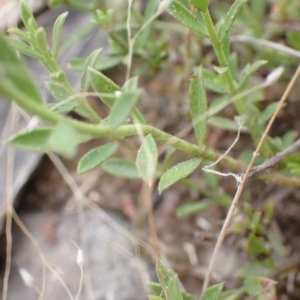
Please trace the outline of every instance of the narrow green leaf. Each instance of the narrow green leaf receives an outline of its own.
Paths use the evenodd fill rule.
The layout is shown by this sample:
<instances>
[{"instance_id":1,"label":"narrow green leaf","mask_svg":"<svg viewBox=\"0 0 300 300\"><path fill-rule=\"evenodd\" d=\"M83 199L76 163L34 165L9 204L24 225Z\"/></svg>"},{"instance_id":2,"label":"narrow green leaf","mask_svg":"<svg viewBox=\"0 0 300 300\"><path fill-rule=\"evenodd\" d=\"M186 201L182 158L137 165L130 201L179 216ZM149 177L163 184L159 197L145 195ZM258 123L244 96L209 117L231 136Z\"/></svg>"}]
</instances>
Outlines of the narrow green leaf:
<instances>
[{"instance_id":1,"label":"narrow green leaf","mask_svg":"<svg viewBox=\"0 0 300 300\"><path fill-rule=\"evenodd\" d=\"M182 4L177 0L174 0L169 7L167 11L171 15L177 20L187 27L199 34L204 35L206 34L206 31L204 27L195 16L191 13L189 9L188 9Z\"/></svg>"},{"instance_id":2,"label":"narrow green leaf","mask_svg":"<svg viewBox=\"0 0 300 300\"><path fill-rule=\"evenodd\" d=\"M33 49L29 46L23 42L19 40L12 38L7 38L10 44L13 48L21 53L39 60L40 59L44 56L37 51Z\"/></svg>"},{"instance_id":3,"label":"narrow green leaf","mask_svg":"<svg viewBox=\"0 0 300 300\"><path fill-rule=\"evenodd\" d=\"M222 293L220 299L221 300L238 300L242 299L241 297L245 294L245 290L244 288L240 288L238 289L228 290Z\"/></svg>"},{"instance_id":4,"label":"narrow green leaf","mask_svg":"<svg viewBox=\"0 0 300 300\"><path fill-rule=\"evenodd\" d=\"M228 66L223 67L215 66L212 68L220 75L222 75L228 71Z\"/></svg>"},{"instance_id":5,"label":"narrow green leaf","mask_svg":"<svg viewBox=\"0 0 300 300\"><path fill-rule=\"evenodd\" d=\"M198 9L205 13L207 11L209 4L210 0L191 0L191 4Z\"/></svg>"},{"instance_id":6,"label":"narrow green leaf","mask_svg":"<svg viewBox=\"0 0 300 300\"><path fill-rule=\"evenodd\" d=\"M207 210L216 204L212 201L201 201L199 202L183 204L177 209L176 214L178 217L182 217L195 214Z\"/></svg>"},{"instance_id":7,"label":"narrow green leaf","mask_svg":"<svg viewBox=\"0 0 300 300\"><path fill-rule=\"evenodd\" d=\"M151 135L147 135L144 140L138 152L136 162L137 169L139 173L145 182L150 186L151 186L155 175L157 163L158 155L157 147L155 142L152 136Z\"/></svg>"},{"instance_id":8,"label":"narrow green leaf","mask_svg":"<svg viewBox=\"0 0 300 300\"><path fill-rule=\"evenodd\" d=\"M205 88L211 91L221 94L227 94L229 90L228 90L227 86L219 82L205 79L203 81Z\"/></svg>"},{"instance_id":9,"label":"narrow green leaf","mask_svg":"<svg viewBox=\"0 0 300 300\"><path fill-rule=\"evenodd\" d=\"M53 151L66 157L72 157L76 154L77 146L81 143L85 142L93 138L92 136L78 132L74 127L64 122L59 122L53 130L47 142L47 146L49 151Z\"/></svg>"},{"instance_id":10,"label":"narrow green leaf","mask_svg":"<svg viewBox=\"0 0 300 300\"><path fill-rule=\"evenodd\" d=\"M124 178L129 179L141 179L141 178L134 163L126 159L120 158L112 158L107 160L102 164L102 168L107 172L113 175Z\"/></svg>"},{"instance_id":11,"label":"narrow green leaf","mask_svg":"<svg viewBox=\"0 0 300 300\"><path fill-rule=\"evenodd\" d=\"M279 101L275 101L267 106L264 110L257 118L259 124L264 124L264 126L266 122L270 120L270 119L273 115L279 103Z\"/></svg>"},{"instance_id":12,"label":"narrow green leaf","mask_svg":"<svg viewBox=\"0 0 300 300\"><path fill-rule=\"evenodd\" d=\"M251 277L247 277L244 281L243 284L247 293L252 296L258 296L266 292L271 290L272 291L277 283L269 278L259 277L249 276ZM276 299L276 297L271 297L268 299Z\"/></svg>"},{"instance_id":13,"label":"narrow green leaf","mask_svg":"<svg viewBox=\"0 0 300 300\"><path fill-rule=\"evenodd\" d=\"M254 256L262 254L267 254L269 253L269 249L266 246L264 241L257 236L255 234L251 233L248 239L248 251L250 255Z\"/></svg>"},{"instance_id":14,"label":"narrow green leaf","mask_svg":"<svg viewBox=\"0 0 300 300\"><path fill-rule=\"evenodd\" d=\"M124 58L119 56L115 57L98 57L95 63L94 68L95 70L102 71L113 68L114 67L122 63ZM71 66L72 69L76 71L82 71L84 67L85 63L87 59L86 57L78 57L71 59L69 62Z\"/></svg>"},{"instance_id":15,"label":"narrow green leaf","mask_svg":"<svg viewBox=\"0 0 300 300\"><path fill-rule=\"evenodd\" d=\"M158 297L160 296L148 295L148 299L151 300L164 300L164 298Z\"/></svg>"},{"instance_id":16,"label":"narrow green leaf","mask_svg":"<svg viewBox=\"0 0 300 300\"><path fill-rule=\"evenodd\" d=\"M46 33L44 28L42 27L41 27L37 29L35 33L35 39L39 48L39 50L43 53L48 53L48 46Z\"/></svg>"},{"instance_id":17,"label":"narrow green leaf","mask_svg":"<svg viewBox=\"0 0 300 300\"><path fill-rule=\"evenodd\" d=\"M64 101L70 97L70 95L68 91L67 91L63 85L58 82L54 82L50 81L45 83L49 91L54 98L59 101ZM73 102L75 102L74 99Z\"/></svg>"},{"instance_id":18,"label":"narrow green leaf","mask_svg":"<svg viewBox=\"0 0 300 300\"><path fill-rule=\"evenodd\" d=\"M268 8L268 0L263 0L259 1L252 1L250 2L252 15L254 17L255 15L255 20L258 24L256 25L260 25L263 29L262 23L265 17L266 12Z\"/></svg>"},{"instance_id":19,"label":"narrow green leaf","mask_svg":"<svg viewBox=\"0 0 300 300\"><path fill-rule=\"evenodd\" d=\"M198 158L193 158L193 159L180 163L174 166L164 173L160 179L158 188L160 194L166 189L176 182L183 178L185 178L191 174L200 164L202 159Z\"/></svg>"},{"instance_id":20,"label":"narrow green leaf","mask_svg":"<svg viewBox=\"0 0 300 300\"><path fill-rule=\"evenodd\" d=\"M266 64L268 62L265 60L258 60L251 64L248 64L242 69L240 77L239 85L239 89L243 88L245 84L251 75L262 66Z\"/></svg>"},{"instance_id":21,"label":"narrow green leaf","mask_svg":"<svg viewBox=\"0 0 300 300\"><path fill-rule=\"evenodd\" d=\"M23 1L21 3L21 14L22 20L24 24L28 31L29 31L32 33L34 33L30 30L34 29L36 29L38 28L36 23L32 12L30 8L26 3L27 2Z\"/></svg>"},{"instance_id":22,"label":"narrow green leaf","mask_svg":"<svg viewBox=\"0 0 300 300\"><path fill-rule=\"evenodd\" d=\"M27 32L23 32L25 31L18 29L20 28L13 27L15 28L10 28L6 31L12 35L14 35L23 40L27 42L30 42L30 39Z\"/></svg>"},{"instance_id":23,"label":"narrow green leaf","mask_svg":"<svg viewBox=\"0 0 300 300\"><path fill-rule=\"evenodd\" d=\"M81 89L84 90L88 90L90 83L90 76L89 69L90 67L93 68L98 57L102 49L98 49L94 51L90 54L90 55L85 62L81 79Z\"/></svg>"},{"instance_id":24,"label":"narrow green leaf","mask_svg":"<svg viewBox=\"0 0 300 300\"><path fill-rule=\"evenodd\" d=\"M133 91L137 90L138 86L138 78L139 80L138 76L134 76L136 77L132 77L127 81L125 82L122 88L123 91Z\"/></svg>"},{"instance_id":25,"label":"narrow green leaf","mask_svg":"<svg viewBox=\"0 0 300 300\"><path fill-rule=\"evenodd\" d=\"M205 292L201 299L202 300L218 300L220 297L223 289L224 283L219 284L215 285L214 285L208 288Z\"/></svg>"},{"instance_id":26,"label":"narrow green leaf","mask_svg":"<svg viewBox=\"0 0 300 300\"><path fill-rule=\"evenodd\" d=\"M69 98L70 96L69 92L68 92L62 84L58 82L45 82L46 86L51 94L55 99L59 101L63 101Z\"/></svg>"},{"instance_id":27,"label":"narrow green leaf","mask_svg":"<svg viewBox=\"0 0 300 300\"><path fill-rule=\"evenodd\" d=\"M124 92L119 96L117 98L112 108L109 116L108 117L108 125L112 128L116 128L124 122L130 115L130 114L139 98L140 94L140 91L136 90L138 91L132 91Z\"/></svg>"},{"instance_id":28,"label":"narrow green leaf","mask_svg":"<svg viewBox=\"0 0 300 300\"><path fill-rule=\"evenodd\" d=\"M46 151L47 149L47 142L53 130L53 128L49 127L45 127L41 128L38 128L31 131L26 131L20 132L10 137L8 141L9 145L26 150L37 151Z\"/></svg>"},{"instance_id":29,"label":"narrow green leaf","mask_svg":"<svg viewBox=\"0 0 300 300\"><path fill-rule=\"evenodd\" d=\"M61 34L65 20L68 14L68 12L63 12L65 13L60 14L55 21L54 26L53 24L52 39L52 55L54 59L57 58L59 50Z\"/></svg>"},{"instance_id":30,"label":"narrow green leaf","mask_svg":"<svg viewBox=\"0 0 300 300\"><path fill-rule=\"evenodd\" d=\"M115 92L117 91L121 91L121 88L117 85L110 79L100 72L97 71L91 68L89 68L91 83L93 88L99 95L99 96L102 100L107 106L111 107L114 105L115 99ZM142 115L138 110L138 109L134 107L132 113L132 117L136 123L142 124L146 124L146 123Z\"/></svg>"},{"instance_id":31,"label":"narrow green leaf","mask_svg":"<svg viewBox=\"0 0 300 300\"><path fill-rule=\"evenodd\" d=\"M219 41L222 42L229 33L239 10L240 8L247 0L235 0L228 12L226 16L225 21L220 31L219 37Z\"/></svg>"},{"instance_id":32,"label":"narrow green leaf","mask_svg":"<svg viewBox=\"0 0 300 300\"><path fill-rule=\"evenodd\" d=\"M122 90L121 89L121 88L110 79L106 76L100 72L97 71L91 68L89 68L90 77L92 86L93 88L99 95L102 100L107 106L112 107L115 100L114 92Z\"/></svg>"},{"instance_id":33,"label":"narrow green leaf","mask_svg":"<svg viewBox=\"0 0 300 300\"><path fill-rule=\"evenodd\" d=\"M212 117L208 119L208 121L209 125L225 130L236 132L238 131L239 126L236 122L224 117ZM241 127L241 132L247 132L246 128L245 127Z\"/></svg>"},{"instance_id":34,"label":"narrow green leaf","mask_svg":"<svg viewBox=\"0 0 300 300\"><path fill-rule=\"evenodd\" d=\"M114 154L118 147L118 143L109 143L93 149L86 153L80 160L77 167L77 171L79 174L90 170L100 165L101 164L112 155Z\"/></svg>"},{"instance_id":35,"label":"narrow green leaf","mask_svg":"<svg viewBox=\"0 0 300 300\"><path fill-rule=\"evenodd\" d=\"M66 100L58 103L50 104L48 105L49 109L58 113L62 114L70 112L76 109L78 104L73 101Z\"/></svg>"},{"instance_id":36,"label":"narrow green leaf","mask_svg":"<svg viewBox=\"0 0 300 300\"><path fill-rule=\"evenodd\" d=\"M197 141L199 145L203 146L206 137L207 125L206 117L207 111L207 102L204 84L202 74L202 70L200 69L195 72L194 76L191 81L189 89L190 113L191 113L194 129L196 135Z\"/></svg>"},{"instance_id":37,"label":"narrow green leaf","mask_svg":"<svg viewBox=\"0 0 300 300\"><path fill-rule=\"evenodd\" d=\"M173 276L175 277L171 278L168 284L168 290L170 298L170 299L175 300L183 300L183 299L179 286L177 276Z\"/></svg>"},{"instance_id":38,"label":"narrow green leaf","mask_svg":"<svg viewBox=\"0 0 300 300\"><path fill-rule=\"evenodd\" d=\"M156 273L158 277L159 281L162 286L164 291L166 291L167 288L168 290L168 286L171 279L174 278L174 274L173 273L162 261L158 261L156 265Z\"/></svg>"},{"instance_id":39,"label":"narrow green leaf","mask_svg":"<svg viewBox=\"0 0 300 300\"><path fill-rule=\"evenodd\" d=\"M162 287L160 283L154 282L148 282L148 284L147 284L149 288L151 293L157 296L161 295L162 291Z\"/></svg>"},{"instance_id":40,"label":"narrow green leaf","mask_svg":"<svg viewBox=\"0 0 300 300\"><path fill-rule=\"evenodd\" d=\"M20 91L35 102L39 103L43 103L41 96L35 85L25 64L18 56L13 48L8 41L0 31L0 64L1 68L0 83L0 94L1 94L9 98L14 98L13 95L14 93L9 89L12 87ZM8 83L10 87L6 84Z\"/></svg>"}]
</instances>

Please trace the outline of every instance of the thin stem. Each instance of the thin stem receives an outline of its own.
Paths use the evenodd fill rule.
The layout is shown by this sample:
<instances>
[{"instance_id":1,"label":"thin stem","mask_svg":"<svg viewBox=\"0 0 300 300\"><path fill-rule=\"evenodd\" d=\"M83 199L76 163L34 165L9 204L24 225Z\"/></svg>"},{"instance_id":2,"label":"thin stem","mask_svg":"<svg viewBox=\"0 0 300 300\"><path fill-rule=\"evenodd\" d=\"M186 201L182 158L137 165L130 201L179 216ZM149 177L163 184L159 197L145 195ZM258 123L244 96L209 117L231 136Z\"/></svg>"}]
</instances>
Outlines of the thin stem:
<instances>
[{"instance_id":1,"label":"thin stem","mask_svg":"<svg viewBox=\"0 0 300 300\"><path fill-rule=\"evenodd\" d=\"M219 41L211 16L208 9L206 12L202 12L202 16L206 26L209 36L209 38L211 42L218 60L220 65L220 66L225 67L229 66L228 65L227 59L221 43ZM224 76L231 94L235 94L236 93L236 89L234 85L234 81L231 73L229 67L228 69L224 74Z\"/></svg>"}]
</instances>

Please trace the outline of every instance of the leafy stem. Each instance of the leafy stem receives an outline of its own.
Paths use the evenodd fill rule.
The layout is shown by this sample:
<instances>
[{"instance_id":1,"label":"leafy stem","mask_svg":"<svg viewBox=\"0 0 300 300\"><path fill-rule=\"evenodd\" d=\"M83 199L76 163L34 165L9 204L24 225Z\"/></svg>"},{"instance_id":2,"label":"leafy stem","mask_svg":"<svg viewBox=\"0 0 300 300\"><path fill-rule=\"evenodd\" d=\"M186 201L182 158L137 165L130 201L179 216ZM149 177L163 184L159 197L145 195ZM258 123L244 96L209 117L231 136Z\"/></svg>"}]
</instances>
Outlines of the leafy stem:
<instances>
[{"instance_id":1,"label":"leafy stem","mask_svg":"<svg viewBox=\"0 0 300 300\"><path fill-rule=\"evenodd\" d=\"M79 131L85 133L92 135L96 138L107 137L111 137L116 139L121 138L138 135L142 132L144 135L151 134L156 141L171 146L188 154L214 161L223 155L212 149L204 148L186 141L149 125L136 124L134 125L125 125L119 126L116 130L106 125L94 124L86 123L63 116L51 111L44 105L33 101L21 91L17 89L8 81L5 85L6 91L18 104L29 112L53 124L56 124L60 122L65 122L71 125ZM276 173L265 174L258 177L264 180L286 186L300 186L300 180L297 178L292 178ZM233 158L226 156L219 163L225 167L230 168L241 173L246 168L245 164Z\"/></svg>"},{"instance_id":2,"label":"leafy stem","mask_svg":"<svg viewBox=\"0 0 300 300\"><path fill-rule=\"evenodd\" d=\"M235 95L237 92L237 90L235 86L234 79L228 66L228 61L223 48L223 42L220 41L217 34L215 27L210 14L208 8L205 12L201 12L209 37L210 41L212 45L216 55L219 63L221 67L227 67L227 69L223 74L225 81L226 82L231 95ZM244 109L242 104L240 101L236 101L235 105L237 110L240 114L244 114L245 113L245 109Z\"/></svg>"}]
</instances>

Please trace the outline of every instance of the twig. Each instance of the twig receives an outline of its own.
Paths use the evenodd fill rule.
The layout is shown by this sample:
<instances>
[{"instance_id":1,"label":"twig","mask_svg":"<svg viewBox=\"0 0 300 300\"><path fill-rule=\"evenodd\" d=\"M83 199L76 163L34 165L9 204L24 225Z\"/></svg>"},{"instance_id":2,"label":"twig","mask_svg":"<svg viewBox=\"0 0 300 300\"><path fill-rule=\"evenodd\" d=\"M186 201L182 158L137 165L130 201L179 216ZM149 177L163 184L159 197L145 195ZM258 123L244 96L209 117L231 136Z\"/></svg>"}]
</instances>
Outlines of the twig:
<instances>
[{"instance_id":1,"label":"twig","mask_svg":"<svg viewBox=\"0 0 300 300\"><path fill-rule=\"evenodd\" d=\"M7 159L6 182L6 222L5 226L6 242L6 254L5 271L3 281L2 299L5 300L7 299L8 287L8 283L11 269L12 247L12 235L11 231L12 227L12 222L13 200L13 179L14 173L13 175L14 165L14 149L7 149ZM10 131L14 133L14 129L16 122L16 113L15 106L16 105L12 104L10 110L10 118L6 121L10 121Z\"/></svg>"},{"instance_id":2,"label":"twig","mask_svg":"<svg viewBox=\"0 0 300 300\"><path fill-rule=\"evenodd\" d=\"M300 147L300 139L298 139L298 140L288 147L282 151L278 153L269 159L268 159L263 163L259 165L252 168L248 176L248 177L253 176L257 176L269 171L269 169L273 167L283 159L287 156L297 151Z\"/></svg>"},{"instance_id":3,"label":"twig","mask_svg":"<svg viewBox=\"0 0 300 300\"><path fill-rule=\"evenodd\" d=\"M260 149L268 134L281 108L283 104L286 100L289 93L296 81L300 73L300 64L297 69L287 87L278 104L274 113L267 126L254 153L245 173L244 173L242 181L239 185L226 217L214 249L209 264L203 285L202 292L203 293L205 292L209 285L210 278L216 261L216 259L222 244L226 234L227 229L239 200L245 183L247 179L253 164L256 158L259 154Z\"/></svg>"},{"instance_id":4,"label":"twig","mask_svg":"<svg viewBox=\"0 0 300 300\"><path fill-rule=\"evenodd\" d=\"M260 45L266 47L268 47L280 52L299 58L300 58L300 51L293 49L281 44L266 40L262 39L260 39L244 35L239 35L237 36L232 36L230 39L231 42L248 42L255 45Z\"/></svg>"}]
</instances>

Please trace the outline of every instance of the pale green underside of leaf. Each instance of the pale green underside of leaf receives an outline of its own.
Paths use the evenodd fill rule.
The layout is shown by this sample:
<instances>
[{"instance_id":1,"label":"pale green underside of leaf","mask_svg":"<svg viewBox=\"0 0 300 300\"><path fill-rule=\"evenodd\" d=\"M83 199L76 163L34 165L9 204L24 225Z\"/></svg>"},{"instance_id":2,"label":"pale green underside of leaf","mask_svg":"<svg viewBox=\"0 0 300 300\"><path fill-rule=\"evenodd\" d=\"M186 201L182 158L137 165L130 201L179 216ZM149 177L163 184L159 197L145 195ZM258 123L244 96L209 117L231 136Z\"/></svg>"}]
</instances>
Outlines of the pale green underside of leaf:
<instances>
[{"instance_id":1,"label":"pale green underside of leaf","mask_svg":"<svg viewBox=\"0 0 300 300\"><path fill-rule=\"evenodd\" d=\"M55 152L66 157L72 157L76 154L77 148L79 144L87 141L92 139L92 135L84 134L79 132L72 126L64 122L59 122L54 128L47 142L47 150Z\"/></svg>"},{"instance_id":2,"label":"pale green underside of leaf","mask_svg":"<svg viewBox=\"0 0 300 300\"><path fill-rule=\"evenodd\" d=\"M54 128L50 127L45 127L41 128L35 129L31 131L20 132L10 137L8 141L9 145L26 150L37 151L46 151L47 149L47 142Z\"/></svg>"},{"instance_id":3,"label":"pale green underside of leaf","mask_svg":"<svg viewBox=\"0 0 300 300\"><path fill-rule=\"evenodd\" d=\"M207 128L207 122L206 118L207 110L207 101L206 97L205 88L202 75L202 70L200 69L195 72L194 76L191 81L189 89L189 99L190 111L192 118L194 129L196 136L198 144L202 146L204 145L206 136Z\"/></svg>"},{"instance_id":4,"label":"pale green underside of leaf","mask_svg":"<svg viewBox=\"0 0 300 300\"><path fill-rule=\"evenodd\" d=\"M147 135L144 140L138 152L136 162L137 169L139 173L145 182L146 182L151 186L152 183L156 172L157 161L158 157L158 153L155 141L151 135Z\"/></svg>"},{"instance_id":5,"label":"pale green underside of leaf","mask_svg":"<svg viewBox=\"0 0 300 300\"><path fill-rule=\"evenodd\" d=\"M205 292L201 299L202 300L218 300L220 298L224 284L222 283L220 284L214 285L208 288Z\"/></svg>"},{"instance_id":6,"label":"pale green underside of leaf","mask_svg":"<svg viewBox=\"0 0 300 300\"><path fill-rule=\"evenodd\" d=\"M185 178L191 174L200 164L202 159L198 158L193 158L193 159L180 163L174 166L167 171L162 175L160 180L159 182L158 189L160 194L166 189L176 182L183 178Z\"/></svg>"},{"instance_id":7,"label":"pale green underside of leaf","mask_svg":"<svg viewBox=\"0 0 300 300\"><path fill-rule=\"evenodd\" d=\"M102 164L102 168L107 172L111 174L122 178L131 179L141 179L141 178L134 163L126 159L120 158L112 158L107 160Z\"/></svg>"},{"instance_id":8,"label":"pale green underside of leaf","mask_svg":"<svg viewBox=\"0 0 300 300\"><path fill-rule=\"evenodd\" d=\"M114 154L118 147L118 143L108 143L110 144L103 145L93 149L86 153L80 160L77 167L77 171L79 174L90 170L99 166L100 165L107 159L112 155Z\"/></svg>"},{"instance_id":9,"label":"pale green underside of leaf","mask_svg":"<svg viewBox=\"0 0 300 300\"><path fill-rule=\"evenodd\" d=\"M118 96L113 105L110 113L108 117L108 125L112 128L116 128L125 122L129 117L134 107L138 100L140 95L140 90L135 90L137 91L129 91L121 92L123 93L119 96Z\"/></svg>"}]
</instances>

